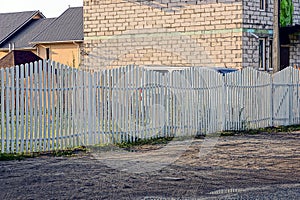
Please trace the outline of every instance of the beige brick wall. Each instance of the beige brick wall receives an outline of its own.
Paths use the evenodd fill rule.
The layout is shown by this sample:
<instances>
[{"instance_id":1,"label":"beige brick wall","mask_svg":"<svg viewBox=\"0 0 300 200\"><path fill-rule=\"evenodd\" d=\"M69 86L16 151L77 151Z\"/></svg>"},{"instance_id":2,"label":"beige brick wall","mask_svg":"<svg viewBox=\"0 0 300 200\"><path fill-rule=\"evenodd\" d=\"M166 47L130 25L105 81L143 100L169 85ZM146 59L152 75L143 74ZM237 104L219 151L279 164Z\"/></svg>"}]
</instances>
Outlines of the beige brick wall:
<instances>
[{"instance_id":1,"label":"beige brick wall","mask_svg":"<svg viewBox=\"0 0 300 200\"><path fill-rule=\"evenodd\" d=\"M85 66L93 67L108 66L112 67L130 64L145 65L192 66L223 66L240 68L242 65L242 2L233 0L219 1L224 3L215 3L218 1L188 0L164 0L146 1L126 0L84 0L84 17L85 51L84 62Z\"/></svg>"}]
</instances>

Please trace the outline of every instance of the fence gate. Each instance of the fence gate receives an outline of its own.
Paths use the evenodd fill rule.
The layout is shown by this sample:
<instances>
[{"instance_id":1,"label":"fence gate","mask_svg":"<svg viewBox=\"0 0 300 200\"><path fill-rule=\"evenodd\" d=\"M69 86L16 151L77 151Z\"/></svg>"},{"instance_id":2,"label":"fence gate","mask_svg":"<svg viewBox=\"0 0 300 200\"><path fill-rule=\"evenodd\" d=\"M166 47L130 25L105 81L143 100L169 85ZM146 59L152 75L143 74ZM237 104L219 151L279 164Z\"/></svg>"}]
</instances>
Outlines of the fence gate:
<instances>
[{"instance_id":1,"label":"fence gate","mask_svg":"<svg viewBox=\"0 0 300 200\"><path fill-rule=\"evenodd\" d=\"M226 95L225 106L226 104L225 130L243 130L251 128L266 127L271 125L272 111L272 89L272 78L270 74L263 72L258 71L252 68L246 68L246 69L225 75L225 79Z\"/></svg>"},{"instance_id":2,"label":"fence gate","mask_svg":"<svg viewBox=\"0 0 300 200\"><path fill-rule=\"evenodd\" d=\"M279 73L274 74L273 79L273 115L274 125L278 126L279 125L285 125L298 124L300 121L300 75L299 70L289 67L291 68L286 68Z\"/></svg>"}]
</instances>

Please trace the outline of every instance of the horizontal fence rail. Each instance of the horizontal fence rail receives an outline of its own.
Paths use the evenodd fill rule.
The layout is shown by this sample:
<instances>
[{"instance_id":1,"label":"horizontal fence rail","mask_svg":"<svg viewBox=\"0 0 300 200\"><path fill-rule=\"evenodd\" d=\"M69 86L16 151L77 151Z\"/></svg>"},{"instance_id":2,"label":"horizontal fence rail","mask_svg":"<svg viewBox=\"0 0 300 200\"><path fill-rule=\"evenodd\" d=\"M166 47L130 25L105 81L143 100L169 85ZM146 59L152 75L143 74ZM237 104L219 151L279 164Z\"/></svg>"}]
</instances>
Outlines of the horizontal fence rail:
<instances>
[{"instance_id":1,"label":"horizontal fence rail","mask_svg":"<svg viewBox=\"0 0 300 200\"><path fill-rule=\"evenodd\" d=\"M207 134L227 130L240 130L270 126L300 124L300 74L298 69L287 68L273 75L250 68L224 75L213 70L199 67L194 67L183 70L176 70L171 72L150 70L135 66L130 66L93 72L89 72L76 69L48 60L13 67L0 70L0 148L2 153L37 152L62 149L83 145L106 144L121 142L131 142L136 140L163 137L193 136Z\"/></svg>"}]
</instances>

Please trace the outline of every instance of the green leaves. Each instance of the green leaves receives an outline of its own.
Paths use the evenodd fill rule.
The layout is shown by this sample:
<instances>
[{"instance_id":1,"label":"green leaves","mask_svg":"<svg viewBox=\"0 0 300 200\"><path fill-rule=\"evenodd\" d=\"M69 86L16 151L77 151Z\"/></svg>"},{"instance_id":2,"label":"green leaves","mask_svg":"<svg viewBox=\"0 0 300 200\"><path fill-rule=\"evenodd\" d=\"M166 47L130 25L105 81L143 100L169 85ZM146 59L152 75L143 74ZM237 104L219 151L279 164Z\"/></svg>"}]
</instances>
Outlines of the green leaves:
<instances>
[{"instance_id":1,"label":"green leaves","mask_svg":"<svg viewBox=\"0 0 300 200\"><path fill-rule=\"evenodd\" d=\"M293 15L294 7L292 1L293 0L281 0L280 3L280 25L281 27L285 27L289 25L292 25L293 21Z\"/></svg>"}]
</instances>

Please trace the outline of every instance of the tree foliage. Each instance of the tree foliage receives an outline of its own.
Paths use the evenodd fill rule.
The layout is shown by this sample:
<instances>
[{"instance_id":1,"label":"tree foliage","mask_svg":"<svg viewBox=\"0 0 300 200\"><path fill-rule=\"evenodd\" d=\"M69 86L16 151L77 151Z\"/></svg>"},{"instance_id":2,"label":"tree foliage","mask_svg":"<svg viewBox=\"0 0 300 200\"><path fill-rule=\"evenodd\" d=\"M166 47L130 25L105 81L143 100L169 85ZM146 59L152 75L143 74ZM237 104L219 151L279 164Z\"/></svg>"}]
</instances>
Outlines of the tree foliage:
<instances>
[{"instance_id":1,"label":"tree foliage","mask_svg":"<svg viewBox=\"0 0 300 200\"><path fill-rule=\"evenodd\" d=\"M292 25L293 21L293 16L294 8L292 0L281 0L280 3L280 25L281 27L285 27L289 25Z\"/></svg>"}]
</instances>

